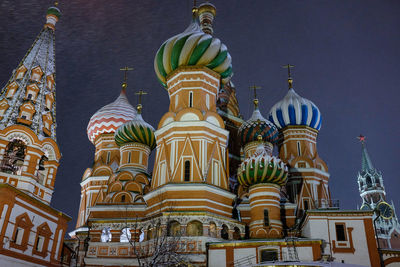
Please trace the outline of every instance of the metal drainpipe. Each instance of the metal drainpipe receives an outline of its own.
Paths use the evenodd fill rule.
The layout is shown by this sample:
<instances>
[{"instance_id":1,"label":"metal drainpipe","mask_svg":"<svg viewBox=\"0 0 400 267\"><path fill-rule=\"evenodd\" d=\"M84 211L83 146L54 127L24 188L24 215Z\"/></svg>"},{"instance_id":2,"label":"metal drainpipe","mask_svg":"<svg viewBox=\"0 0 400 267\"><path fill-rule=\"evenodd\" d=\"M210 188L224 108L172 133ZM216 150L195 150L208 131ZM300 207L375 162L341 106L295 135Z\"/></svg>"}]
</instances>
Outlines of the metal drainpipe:
<instances>
[{"instance_id":1,"label":"metal drainpipe","mask_svg":"<svg viewBox=\"0 0 400 267\"><path fill-rule=\"evenodd\" d=\"M206 246L206 267L210 266L209 265L208 261L209 259L209 254L208 256L209 248L209 244L207 241Z\"/></svg>"}]
</instances>

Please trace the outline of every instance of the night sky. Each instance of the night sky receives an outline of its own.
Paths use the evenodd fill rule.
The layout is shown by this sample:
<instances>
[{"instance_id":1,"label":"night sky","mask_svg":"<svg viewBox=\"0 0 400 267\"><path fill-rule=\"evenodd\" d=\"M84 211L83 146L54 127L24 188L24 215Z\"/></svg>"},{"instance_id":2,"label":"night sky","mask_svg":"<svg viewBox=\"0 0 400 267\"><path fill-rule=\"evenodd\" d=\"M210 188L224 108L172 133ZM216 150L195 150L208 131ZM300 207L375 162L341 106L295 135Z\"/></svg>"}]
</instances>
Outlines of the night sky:
<instances>
[{"instance_id":1,"label":"night sky","mask_svg":"<svg viewBox=\"0 0 400 267\"><path fill-rule=\"evenodd\" d=\"M232 1L212 0L218 11L214 26L214 35L226 44L233 60L234 82L242 116L247 120L252 112L252 94L248 87L255 84L263 87L258 91L262 113L266 118L272 105L283 98L287 91L287 71L280 66L290 63L296 66L293 70L294 88L298 94L313 101L319 108L324 118L318 140L318 150L321 158L327 162L330 174L330 187L333 199L339 199L341 208L354 209L362 203L358 193L357 174L361 167L361 146L356 137L361 133L367 136L367 147L374 166L382 171L388 199L400 209L398 164L400 148L399 104L400 50L400 1L331 1L264 1ZM63 156L58 171L52 206L73 217L68 230L75 226L80 199L80 181L86 168L91 167L94 157L94 147L87 138L86 129L89 119L99 109L119 96L123 74L119 69L127 65L136 69L128 74L128 96L133 106L137 101L134 92L142 88L150 94L144 97L143 118L156 128L161 117L168 109L169 101L167 92L157 81L153 68L153 62L156 51L166 39L185 30L191 19L192 0L159 1L107 0L87 1L68 0L60 2L59 7L63 15L56 26L57 91L57 141ZM3 87L43 26L47 8L52 5L51 1L0 0L0 83Z\"/></svg>"}]
</instances>

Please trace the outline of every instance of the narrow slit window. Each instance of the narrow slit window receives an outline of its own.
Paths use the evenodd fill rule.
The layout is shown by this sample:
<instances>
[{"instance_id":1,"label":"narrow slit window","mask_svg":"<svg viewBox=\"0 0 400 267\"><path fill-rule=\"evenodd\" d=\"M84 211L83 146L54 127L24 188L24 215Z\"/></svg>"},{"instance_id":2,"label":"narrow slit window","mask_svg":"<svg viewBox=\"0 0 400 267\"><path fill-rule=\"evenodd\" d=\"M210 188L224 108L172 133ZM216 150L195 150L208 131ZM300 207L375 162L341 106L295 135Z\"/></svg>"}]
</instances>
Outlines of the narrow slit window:
<instances>
[{"instance_id":1,"label":"narrow slit window","mask_svg":"<svg viewBox=\"0 0 400 267\"><path fill-rule=\"evenodd\" d=\"M106 164L109 164L110 162L110 160L111 152L107 152Z\"/></svg>"},{"instance_id":2,"label":"narrow slit window","mask_svg":"<svg viewBox=\"0 0 400 267\"><path fill-rule=\"evenodd\" d=\"M131 152L129 152L128 155L128 163L131 163Z\"/></svg>"},{"instance_id":3,"label":"narrow slit window","mask_svg":"<svg viewBox=\"0 0 400 267\"><path fill-rule=\"evenodd\" d=\"M268 209L264 209L264 226L269 226L270 224L269 220L269 216Z\"/></svg>"},{"instance_id":4,"label":"narrow slit window","mask_svg":"<svg viewBox=\"0 0 400 267\"><path fill-rule=\"evenodd\" d=\"M184 166L184 181L190 181L190 161L188 160L186 160Z\"/></svg>"},{"instance_id":5,"label":"narrow slit window","mask_svg":"<svg viewBox=\"0 0 400 267\"><path fill-rule=\"evenodd\" d=\"M193 92L189 92L189 107L193 107Z\"/></svg>"},{"instance_id":6,"label":"narrow slit window","mask_svg":"<svg viewBox=\"0 0 400 267\"><path fill-rule=\"evenodd\" d=\"M42 236L38 236L35 247L35 250L39 252L42 252L44 240L44 237Z\"/></svg>"},{"instance_id":7,"label":"narrow slit window","mask_svg":"<svg viewBox=\"0 0 400 267\"><path fill-rule=\"evenodd\" d=\"M122 195L121 198L121 202L125 202L125 197L126 199L125 195Z\"/></svg>"},{"instance_id":8,"label":"narrow slit window","mask_svg":"<svg viewBox=\"0 0 400 267\"><path fill-rule=\"evenodd\" d=\"M308 200L304 200L304 210L308 210L309 208L309 201Z\"/></svg>"},{"instance_id":9,"label":"narrow slit window","mask_svg":"<svg viewBox=\"0 0 400 267\"><path fill-rule=\"evenodd\" d=\"M301 156L301 149L300 142L297 142L297 144L298 156Z\"/></svg>"}]
</instances>

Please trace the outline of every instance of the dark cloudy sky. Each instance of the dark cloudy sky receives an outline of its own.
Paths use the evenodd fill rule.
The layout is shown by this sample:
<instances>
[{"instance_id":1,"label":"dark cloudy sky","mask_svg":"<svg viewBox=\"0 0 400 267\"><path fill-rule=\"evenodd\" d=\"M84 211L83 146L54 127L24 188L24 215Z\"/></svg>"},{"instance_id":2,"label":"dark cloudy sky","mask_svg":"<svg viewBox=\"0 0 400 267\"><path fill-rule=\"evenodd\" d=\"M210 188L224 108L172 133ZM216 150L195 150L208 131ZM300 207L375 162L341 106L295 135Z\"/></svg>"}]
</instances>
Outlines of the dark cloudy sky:
<instances>
[{"instance_id":1,"label":"dark cloudy sky","mask_svg":"<svg viewBox=\"0 0 400 267\"><path fill-rule=\"evenodd\" d=\"M400 209L398 162L400 149L399 103L400 51L400 1L355 0L351 1L318 1L274 0L233 1L213 0L218 12L214 25L215 35L226 44L233 59L234 77L241 112L247 120L251 112L249 85L256 84L262 86L259 95L262 112L266 118L270 107L286 95L286 71L280 66L289 63L296 66L293 72L295 89L300 95L313 101L322 112L323 122L318 139L318 151L329 167L332 198L340 200L341 208L354 209L360 204L357 182L357 173L361 165L361 147L356 138L361 133L367 136L367 146L374 165L383 173L388 198ZM155 53L164 40L184 30L190 21L192 0L149 1L125 0L70 0L59 2L63 15L56 27L57 83L57 130L58 142L63 156L58 172L52 206L72 216L69 231L75 226L80 198L80 183L83 171L93 163L94 147L87 138L86 129L90 117L101 107L113 101L119 95L122 75L118 68L126 65L134 67L135 71L129 73L128 97L133 105L137 102L133 92L142 88L150 93L144 100L143 118L157 128L160 117L168 110L169 99L166 91L157 81L153 69L153 61ZM46 10L53 1L0 0L0 82L3 87L44 24Z\"/></svg>"}]
</instances>

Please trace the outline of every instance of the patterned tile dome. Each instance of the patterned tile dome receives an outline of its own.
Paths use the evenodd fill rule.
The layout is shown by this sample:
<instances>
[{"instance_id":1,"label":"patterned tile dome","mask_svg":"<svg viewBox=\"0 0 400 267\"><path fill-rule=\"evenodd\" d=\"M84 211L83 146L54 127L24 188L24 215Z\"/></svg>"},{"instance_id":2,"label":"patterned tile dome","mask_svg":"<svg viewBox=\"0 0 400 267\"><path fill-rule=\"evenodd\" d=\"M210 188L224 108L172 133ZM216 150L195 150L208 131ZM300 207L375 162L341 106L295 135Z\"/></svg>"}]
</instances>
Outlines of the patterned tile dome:
<instances>
[{"instance_id":1,"label":"patterned tile dome","mask_svg":"<svg viewBox=\"0 0 400 267\"><path fill-rule=\"evenodd\" d=\"M262 183L273 183L281 186L285 185L287 181L288 171L287 167L284 162L277 158L267 153L262 145L259 146L254 154L246 159L242 162L238 169L237 177L240 184L247 187L255 184Z\"/></svg>"},{"instance_id":2,"label":"patterned tile dome","mask_svg":"<svg viewBox=\"0 0 400 267\"><path fill-rule=\"evenodd\" d=\"M233 74L232 73L231 57L225 45L217 38L203 32L200 27L197 21L193 21L184 32L170 38L162 44L156 54L154 62L154 66L156 74L160 82L166 87L166 80L168 75L177 68L183 66L204 66L220 74L223 85L228 82Z\"/></svg>"},{"instance_id":3,"label":"patterned tile dome","mask_svg":"<svg viewBox=\"0 0 400 267\"><path fill-rule=\"evenodd\" d=\"M238 133L241 141L243 145L253 141L258 141L258 136L262 136L262 140L269 142L273 144L278 140L278 130L274 124L262 116L257 106L250 118L250 119L243 123L239 129Z\"/></svg>"},{"instance_id":4,"label":"patterned tile dome","mask_svg":"<svg viewBox=\"0 0 400 267\"><path fill-rule=\"evenodd\" d=\"M311 101L298 95L291 87L285 97L271 108L269 116L269 120L271 121L280 129L290 125L303 125L308 126L319 131L321 127L322 117L320 112L317 106Z\"/></svg>"},{"instance_id":5,"label":"patterned tile dome","mask_svg":"<svg viewBox=\"0 0 400 267\"><path fill-rule=\"evenodd\" d=\"M144 144L151 148L149 149L154 149L156 145L156 142L154 134L154 128L149 124L143 120L141 114L137 114L137 116L132 120L125 123L118 128L115 134L115 142L120 146L129 143L134 142Z\"/></svg>"},{"instance_id":6,"label":"patterned tile dome","mask_svg":"<svg viewBox=\"0 0 400 267\"><path fill-rule=\"evenodd\" d=\"M129 102L126 96L124 88L121 93L117 99L113 102L103 107L96 112L91 118L88 125L87 130L88 138L93 144L96 138L101 134L108 133L112 134L124 123L134 119L137 114L136 110Z\"/></svg>"}]
</instances>

